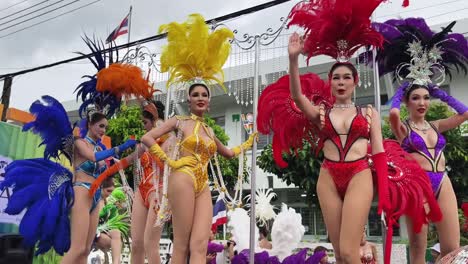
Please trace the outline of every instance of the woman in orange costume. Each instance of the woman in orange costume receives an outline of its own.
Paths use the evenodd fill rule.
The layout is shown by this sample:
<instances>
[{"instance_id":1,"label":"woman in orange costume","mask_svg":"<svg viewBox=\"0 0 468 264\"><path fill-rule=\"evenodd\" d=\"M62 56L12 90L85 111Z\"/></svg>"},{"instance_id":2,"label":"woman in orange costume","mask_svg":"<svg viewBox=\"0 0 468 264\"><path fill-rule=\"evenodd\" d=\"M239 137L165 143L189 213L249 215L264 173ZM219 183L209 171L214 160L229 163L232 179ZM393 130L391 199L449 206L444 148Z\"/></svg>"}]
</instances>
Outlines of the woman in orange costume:
<instances>
[{"instance_id":1,"label":"woman in orange costume","mask_svg":"<svg viewBox=\"0 0 468 264\"><path fill-rule=\"evenodd\" d=\"M153 157L146 149L144 145L140 144L137 151L131 154L117 163L101 174L98 180L101 181L128 167L134 162L134 180L135 186L138 186L134 195L131 218L131 263L136 264L143 264L145 261L145 256L148 260L148 264L161 264L159 252L159 242L162 230L162 226L155 226L157 209L159 205L162 184L161 177L164 167L163 163L156 157ZM164 105L159 101L154 102L145 100L141 102L142 110L142 119L144 127L147 132L163 123L162 118L164 115ZM167 150L170 144L164 144L171 134L166 134L157 139L157 143Z\"/></svg>"}]
</instances>

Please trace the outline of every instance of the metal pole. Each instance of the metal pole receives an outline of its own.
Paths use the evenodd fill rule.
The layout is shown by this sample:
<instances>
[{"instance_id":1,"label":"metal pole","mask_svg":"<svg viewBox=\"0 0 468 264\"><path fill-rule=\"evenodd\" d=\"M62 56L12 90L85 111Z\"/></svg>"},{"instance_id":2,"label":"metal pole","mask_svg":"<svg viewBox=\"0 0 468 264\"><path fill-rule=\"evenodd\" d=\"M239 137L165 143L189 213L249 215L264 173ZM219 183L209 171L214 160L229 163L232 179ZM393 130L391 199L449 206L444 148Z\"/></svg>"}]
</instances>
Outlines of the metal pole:
<instances>
[{"instance_id":1,"label":"metal pole","mask_svg":"<svg viewBox=\"0 0 468 264\"><path fill-rule=\"evenodd\" d=\"M9 76L4 79L4 85L1 97L1 99L0 103L4 106L1 118L1 121L6 121L6 114L9 107L10 100L11 94L11 89L13 77Z\"/></svg>"},{"instance_id":2,"label":"metal pole","mask_svg":"<svg viewBox=\"0 0 468 264\"><path fill-rule=\"evenodd\" d=\"M172 89L169 89L169 87L167 87L166 98L166 103L165 107L164 120L167 120L169 115L170 105L171 99L171 95Z\"/></svg>"},{"instance_id":3,"label":"metal pole","mask_svg":"<svg viewBox=\"0 0 468 264\"><path fill-rule=\"evenodd\" d=\"M375 102L375 107L380 117L381 113L381 106L380 93L379 70L378 64L376 61L377 52L377 48L374 47L372 51L372 58L373 72L374 80ZM383 249L387 248L386 247L386 232L388 228L385 222L385 214L383 211L381 215L381 220L383 244ZM375 16L371 16L371 21L374 21ZM384 257L386 253L384 249Z\"/></svg>"},{"instance_id":4,"label":"metal pole","mask_svg":"<svg viewBox=\"0 0 468 264\"><path fill-rule=\"evenodd\" d=\"M256 161L257 143L254 139L254 143L252 149L252 162L251 169L252 167L251 180L251 201L250 230L250 246L249 263L254 264L255 246L256 243L255 238L256 219L255 212L256 176ZM254 71L253 104L253 120L257 120L256 119L257 115L257 110L259 86L259 71L260 49L260 36L256 35L255 38L255 58ZM257 131L257 123L254 121L253 127L253 131Z\"/></svg>"},{"instance_id":5,"label":"metal pole","mask_svg":"<svg viewBox=\"0 0 468 264\"><path fill-rule=\"evenodd\" d=\"M379 75L378 73L379 69L378 68L378 64L376 61L377 51L375 47L372 52L373 74L374 80L375 100L375 107L380 116L381 112L381 105L380 94L381 96L380 89Z\"/></svg>"},{"instance_id":6,"label":"metal pole","mask_svg":"<svg viewBox=\"0 0 468 264\"><path fill-rule=\"evenodd\" d=\"M130 42L130 38L131 37L130 35L131 31L131 27L132 11L132 6L130 6L129 16L128 20L129 18L128 24L129 22L128 27L129 27L128 30L128 37L127 46ZM129 46L128 50L130 48Z\"/></svg>"}]
</instances>

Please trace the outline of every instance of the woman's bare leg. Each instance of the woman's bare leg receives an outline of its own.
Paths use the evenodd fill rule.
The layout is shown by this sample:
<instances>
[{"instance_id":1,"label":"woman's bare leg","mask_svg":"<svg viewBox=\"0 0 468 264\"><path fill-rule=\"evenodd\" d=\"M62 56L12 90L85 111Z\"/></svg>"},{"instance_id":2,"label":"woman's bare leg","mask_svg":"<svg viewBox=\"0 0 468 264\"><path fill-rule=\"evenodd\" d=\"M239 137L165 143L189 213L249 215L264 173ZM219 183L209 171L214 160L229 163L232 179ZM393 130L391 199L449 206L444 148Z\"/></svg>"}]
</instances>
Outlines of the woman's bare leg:
<instances>
[{"instance_id":1,"label":"woman's bare leg","mask_svg":"<svg viewBox=\"0 0 468 264\"><path fill-rule=\"evenodd\" d=\"M194 185L191 176L184 173L177 172L172 174L169 178L168 198L172 209L172 220L174 236L173 247L173 252L171 260L171 264L186 264L189 251L189 244L193 221L195 204L195 200Z\"/></svg>"},{"instance_id":2,"label":"woman's bare leg","mask_svg":"<svg viewBox=\"0 0 468 264\"><path fill-rule=\"evenodd\" d=\"M121 262L122 242L121 232L118 230L111 230L109 233L109 234L111 238L111 243L112 259L112 263L115 264L120 264Z\"/></svg>"},{"instance_id":3,"label":"woman's bare leg","mask_svg":"<svg viewBox=\"0 0 468 264\"><path fill-rule=\"evenodd\" d=\"M153 209L155 206L155 202L154 198L155 192L150 195L150 206L148 212L144 235L144 246L146 255L148 259L148 264L160 264L161 260L159 250L160 244L159 244L161 236L162 227L154 227L156 220L157 215Z\"/></svg>"},{"instance_id":4,"label":"woman's bare leg","mask_svg":"<svg viewBox=\"0 0 468 264\"><path fill-rule=\"evenodd\" d=\"M86 188L79 186L74 186L74 202L73 206L71 210L71 243L70 250L66 253L62 259L61 264L86 264L87 258L89 252L87 251L88 247L86 244L87 242L88 231L90 224L90 218L89 211L91 206L92 198L88 196L88 191Z\"/></svg>"},{"instance_id":5,"label":"woman's bare leg","mask_svg":"<svg viewBox=\"0 0 468 264\"><path fill-rule=\"evenodd\" d=\"M420 232L416 234L413 228L413 223L410 217L406 217L406 222L408 233L409 241L410 263L413 264L426 264L425 258L427 245L427 237L428 227L427 225L423 225Z\"/></svg>"},{"instance_id":6,"label":"woman's bare leg","mask_svg":"<svg viewBox=\"0 0 468 264\"><path fill-rule=\"evenodd\" d=\"M371 171L368 168L354 175L350 181L346 192L343 204L340 234L340 254L343 264L359 264L361 263L359 251L362 234L367 221L373 197L373 184Z\"/></svg>"},{"instance_id":7,"label":"woman's bare leg","mask_svg":"<svg viewBox=\"0 0 468 264\"><path fill-rule=\"evenodd\" d=\"M206 263L207 248L209 239L212 220L212 216L213 212L211 194L207 186L195 199L195 211L192 226L197 228L193 228L191 233L190 240L190 263Z\"/></svg>"},{"instance_id":8,"label":"woman's bare leg","mask_svg":"<svg viewBox=\"0 0 468 264\"><path fill-rule=\"evenodd\" d=\"M337 264L341 264L342 263L340 255L340 246L339 242L340 236L341 219L342 201L337 191L333 180L326 169L321 169L316 188L321 210L328 233L329 237L334 249Z\"/></svg>"},{"instance_id":9,"label":"woman's bare leg","mask_svg":"<svg viewBox=\"0 0 468 264\"><path fill-rule=\"evenodd\" d=\"M439 238L441 252L440 256L443 257L447 254L460 247L460 229L458 215L458 210L456 197L450 180L448 177L444 177L439 195L438 200L443 216L442 222L435 223L437 230Z\"/></svg>"},{"instance_id":10,"label":"woman's bare leg","mask_svg":"<svg viewBox=\"0 0 468 264\"><path fill-rule=\"evenodd\" d=\"M135 192L134 199L132 208L131 219L131 264L143 264L145 260L144 237L145 225L148 211L144 205L143 200L139 191L138 190Z\"/></svg>"}]
</instances>

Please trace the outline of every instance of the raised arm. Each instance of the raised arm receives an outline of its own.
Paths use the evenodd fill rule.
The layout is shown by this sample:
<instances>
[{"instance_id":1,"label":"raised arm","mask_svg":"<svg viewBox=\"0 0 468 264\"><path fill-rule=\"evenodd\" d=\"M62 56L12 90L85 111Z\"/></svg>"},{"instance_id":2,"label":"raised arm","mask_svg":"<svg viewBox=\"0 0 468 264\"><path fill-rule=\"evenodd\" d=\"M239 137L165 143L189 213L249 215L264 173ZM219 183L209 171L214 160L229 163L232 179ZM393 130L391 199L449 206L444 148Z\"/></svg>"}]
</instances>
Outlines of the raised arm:
<instances>
[{"instance_id":1,"label":"raised arm","mask_svg":"<svg viewBox=\"0 0 468 264\"><path fill-rule=\"evenodd\" d=\"M127 141L120 145L116 147L109 149L96 152L92 149L88 147L86 142L82 139L77 139L75 142L75 147L79 154L85 158L86 159L95 162L100 161L113 156L128 149L129 148L133 147L136 143L136 141L132 139L127 140Z\"/></svg>"},{"instance_id":2,"label":"raised arm","mask_svg":"<svg viewBox=\"0 0 468 264\"><path fill-rule=\"evenodd\" d=\"M319 107L312 104L302 93L300 80L299 69L298 56L302 53L303 49L303 41L297 33L293 33L289 40L288 50L289 56L289 63L290 85L290 89L291 95L298 108L302 111L307 118L318 124L319 122Z\"/></svg>"},{"instance_id":3,"label":"raised arm","mask_svg":"<svg viewBox=\"0 0 468 264\"><path fill-rule=\"evenodd\" d=\"M455 110L459 114L445 119L437 120L432 123L438 128L439 132L444 132L448 130L452 129L458 126L464 122L468 120L468 107L461 102L449 95L444 91L440 89L436 86L430 86L430 95L435 98L437 98L446 103Z\"/></svg>"},{"instance_id":4,"label":"raised arm","mask_svg":"<svg viewBox=\"0 0 468 264\"><path fill-rule=\"evenodd\" d=\"M400 110L401 102L403 98L404 94L404 91L408 88L409 84L410 83L405 83L399 87L392 99L392 103L389 118L390 126L393 133L399 141L407 135L407 129L405 125L401 122L400 115Z\"/></svg>"},{"instance_id":5,"label":"raised arm","mask_svg":"<svg viewBox=\"0 0 468 264\"><path fill-rule=\"evenodd\" d=\"M432 122L441 134L442 133L449 130L453 129L459 126L463 123L467 121L468 121L468 112L466 112L462 115L458 114L445 119L443 119L437 120Z\"/></svg>"}]
</instances>

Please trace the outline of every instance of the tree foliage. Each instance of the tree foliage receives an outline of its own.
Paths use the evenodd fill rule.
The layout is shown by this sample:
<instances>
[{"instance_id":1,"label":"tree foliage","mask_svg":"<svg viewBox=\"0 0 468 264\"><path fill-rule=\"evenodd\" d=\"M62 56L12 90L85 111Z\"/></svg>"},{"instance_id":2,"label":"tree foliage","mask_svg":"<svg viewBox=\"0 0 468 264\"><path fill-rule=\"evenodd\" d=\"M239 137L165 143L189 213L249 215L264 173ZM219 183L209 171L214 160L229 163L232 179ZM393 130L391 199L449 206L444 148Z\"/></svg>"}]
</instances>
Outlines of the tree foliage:
<instances>
[{"instance_id":1,"label":"tree foliage","mask_svg":"<svg viewBox=\"0 0 468 264\"><path fill-rule=\"evenodd\" d=\"M122 144L126 140L130 138L130 136L134 136L138 139L143 136L145 132L142 121L141 111L140 107L136 106L122 106L120 112L113 118L109 120L109 124L107 134L112 140L112 145L115 146Z\"/></svg>"},{"instance_id":2,"label":"tree foliage","mask_svg":"<svg viewBox=\"0 0 468 264\"><path fill-rule=\"evenodd\" d=\"M306 192L308 197L309 205L318 204L317 196L315 195L316 191L316 184L320 170L322 156L320 153L319 157L315 157L312 152L310 143L304 141L303 148L296 151L291 150L290 154L283 153L283 158L289 165L288 167L283 169L278 167L274 161L271 144L267 145L263 150L261 154L257 159L259 167L265 171L277 175L279 179L283 180L288 184L293 184Z\"/></svg>"},{"instance_id":3,"label":"tree foliage","mask_svg":"<svg viewBox=\"0 0 468 264\"><path fill-rule=\"evenodd\" d=\"M238 175L239 158L227 159L219 155L218 156L219 165L227 188L232 191L237 181ZM210 118L209 116L205 116L205 122L208 126L212 128L215 135L224 145L228 145L227 144L230 138L220 126L215 123L214 119ZM209 174L211 179L213 179L213 175L211 169L209 169ZM244 169L243 177L246 178L248 174L246 170ZM244 166L246 161L244 159Z\"/></svg>"}]
</instances>

